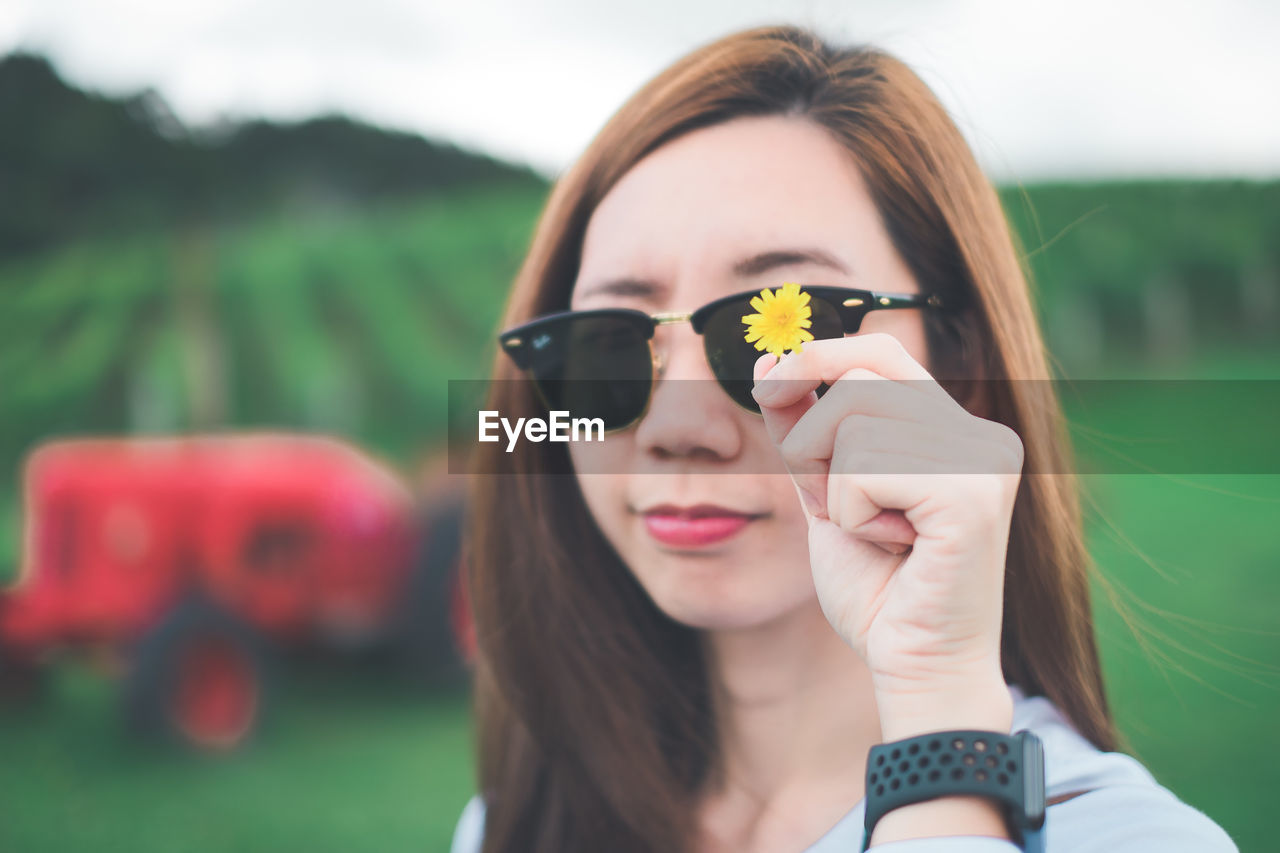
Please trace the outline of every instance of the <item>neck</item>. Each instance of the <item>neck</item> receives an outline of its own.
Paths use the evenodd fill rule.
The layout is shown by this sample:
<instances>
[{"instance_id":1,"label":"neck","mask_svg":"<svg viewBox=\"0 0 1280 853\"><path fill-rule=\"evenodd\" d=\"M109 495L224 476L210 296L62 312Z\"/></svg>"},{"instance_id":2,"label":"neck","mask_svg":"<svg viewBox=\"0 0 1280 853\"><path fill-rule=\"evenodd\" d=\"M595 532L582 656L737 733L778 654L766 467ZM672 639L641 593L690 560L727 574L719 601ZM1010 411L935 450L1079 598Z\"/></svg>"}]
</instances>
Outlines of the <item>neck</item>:
<instances>
[{"instance_id":1,"label":"neck","mask_svg":"<svg viewBox=\"0 0 1280 853\"><path fill-rule=\"evenodd\" d=\"M741 630L720 630L704 634L721 749L716 795L723 797L745 797L759 804L776 802L790 792L812 791L816 787L830 791L851 809L862 794L862 772L868 750L882 738L869 672L861 659L831 628L815 598L811 604L765 625Z\"/></svg>"}]
</instances>

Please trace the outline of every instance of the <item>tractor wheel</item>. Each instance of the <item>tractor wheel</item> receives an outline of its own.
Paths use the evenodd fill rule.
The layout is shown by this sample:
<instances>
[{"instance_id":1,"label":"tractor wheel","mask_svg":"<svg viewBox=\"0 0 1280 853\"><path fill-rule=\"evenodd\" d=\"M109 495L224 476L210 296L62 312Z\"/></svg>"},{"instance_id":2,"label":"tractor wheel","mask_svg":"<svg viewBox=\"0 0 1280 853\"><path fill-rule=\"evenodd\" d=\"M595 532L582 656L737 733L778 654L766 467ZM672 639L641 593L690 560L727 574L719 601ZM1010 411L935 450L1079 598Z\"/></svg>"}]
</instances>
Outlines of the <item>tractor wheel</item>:
<instances>
[{"instance_id":1,"label":"tractor wheel","mask_svg":"<svg viewBox=\"0 0 1280 853\"><path fill-rule=\"evenodd\" d=\"M435 510L422 519L427 538L417 556L394 622L393 637L401 659L414 679L429 685L440 686L461 684L468 674L464 652L455 630L457 604L456 576L462 544L462 531L466 508L460 499Z\"/></svg>"},{"instance_id":2,"label":"tractor wheel","mask_svg":"<svg viewBox=\"0 0 1280 853\"><path fill-rule=\"evenodd\" d=\"M265 652L256 632L227 611L199 598L190 598L170 613L138 643L124 688L124 709L130 728L141 734L165 738L207 751L226 751L246 743L258 728L266 703L268 679Z\"/></svg>"},{"instance_id":3,"label":"tractor wheel","mask_svg":"<svg viewBox=\"0 0 1280 853\"><path fill-rule=\"evenodd\" d=\"M34 701L44 694L47 684L47 675L45 669L37 664L6 653L4 648L0 646L0 703L9 704L19 704Z\"/></svg>"}]
</instances>

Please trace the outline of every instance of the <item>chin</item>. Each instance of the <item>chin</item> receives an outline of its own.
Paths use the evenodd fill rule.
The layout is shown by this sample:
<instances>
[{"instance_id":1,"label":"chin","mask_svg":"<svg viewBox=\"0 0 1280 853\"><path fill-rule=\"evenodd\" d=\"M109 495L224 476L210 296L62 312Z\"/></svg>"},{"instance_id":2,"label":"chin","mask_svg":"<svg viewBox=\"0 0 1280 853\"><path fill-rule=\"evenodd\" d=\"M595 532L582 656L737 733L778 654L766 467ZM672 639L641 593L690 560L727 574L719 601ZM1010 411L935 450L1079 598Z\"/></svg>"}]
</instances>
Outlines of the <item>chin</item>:
<instances>
[{"instance_id":1,"label":"chin","mask_svg":"<svg viewBox=\"0 0 1280 853\"><path fill-rule=\"evenodd\" d=\"M672 619L690 627L709 630L738 630L751 628L773 621L809 603L816 595L811 585L781 587L731 573L679 570L673 572L669 570L658 576L650 576L651 583L642 577L641 582L659 609Z\"/></svg>"}]
</instances>

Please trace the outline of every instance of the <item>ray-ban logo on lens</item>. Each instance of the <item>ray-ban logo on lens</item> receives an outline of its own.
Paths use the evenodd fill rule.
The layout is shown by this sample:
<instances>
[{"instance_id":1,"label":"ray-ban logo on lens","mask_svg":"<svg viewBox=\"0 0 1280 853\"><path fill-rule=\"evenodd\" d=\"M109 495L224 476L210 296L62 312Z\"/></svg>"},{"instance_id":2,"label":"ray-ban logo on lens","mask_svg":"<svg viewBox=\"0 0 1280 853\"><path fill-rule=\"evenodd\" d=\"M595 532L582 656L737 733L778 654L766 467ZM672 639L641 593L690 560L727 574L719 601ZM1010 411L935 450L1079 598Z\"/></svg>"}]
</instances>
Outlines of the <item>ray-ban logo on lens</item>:
<instances>
[{"instance_id":1,"label":"ray-ban logo on lens","mask_svg":"<svg viewBox=\"0 0 1280 853\"><path fill-rule=\"evenodd\" d=\"M527 440L537 442L548 440L553 442L584 441L604 441L604 423L602 418L570 418L568 411L551 411L549 420L538 418L518 418L514 424L494 410L480 410L479 415L479 431L478 440L482 442L497 442L502 438L497 432L499 425L508 438L506 452L512 452L522 433ZM580 428L583 434L581 440L579 434Z\"/></svg>"}]
</instances>

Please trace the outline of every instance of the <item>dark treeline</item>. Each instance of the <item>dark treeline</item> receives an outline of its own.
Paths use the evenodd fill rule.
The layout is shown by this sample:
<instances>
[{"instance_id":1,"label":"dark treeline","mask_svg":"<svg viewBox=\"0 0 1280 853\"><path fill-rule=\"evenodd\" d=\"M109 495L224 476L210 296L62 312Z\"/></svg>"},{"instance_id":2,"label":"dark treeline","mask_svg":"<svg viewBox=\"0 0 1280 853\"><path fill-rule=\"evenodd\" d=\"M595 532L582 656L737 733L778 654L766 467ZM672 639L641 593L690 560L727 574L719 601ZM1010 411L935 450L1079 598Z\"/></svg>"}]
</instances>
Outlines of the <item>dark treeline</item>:
<instances>
[{"instance_id":1,"label":"dark treeline","mask_svg":"<svg viewBox=\"0 0 1280 853\"><path fill-rule=\"evenodd\" d=\"M187 129L153 90L118 99L83 92L64 83L45 59L24 53L0 57L0 259L12 258L58 245L83 235L185 220L203 220L256 214L288 204L358 206L374 200L417 197L458 186L508 182L523 184L543 183L535 172L412 134L386 131L333 115L289 125L256 121L202 129Z\"/></svg>"}]
</instances>

